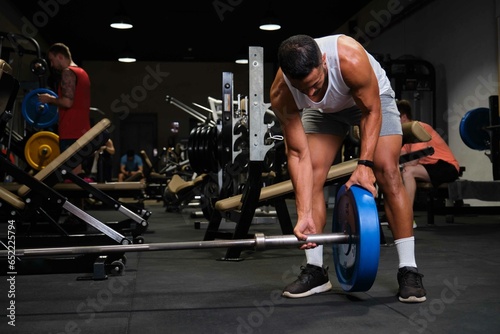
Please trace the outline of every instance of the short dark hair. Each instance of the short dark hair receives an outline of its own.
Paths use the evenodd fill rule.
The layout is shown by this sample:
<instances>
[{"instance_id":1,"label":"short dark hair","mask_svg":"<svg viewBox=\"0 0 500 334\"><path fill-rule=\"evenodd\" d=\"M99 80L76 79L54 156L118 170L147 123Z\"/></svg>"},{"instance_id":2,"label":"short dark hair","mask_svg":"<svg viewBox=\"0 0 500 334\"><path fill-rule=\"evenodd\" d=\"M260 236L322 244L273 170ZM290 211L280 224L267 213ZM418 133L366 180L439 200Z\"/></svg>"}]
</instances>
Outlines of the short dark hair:
<instances>
[{"instance_id":1,"label":"short dark hair","mask_svg":"<svg viewBox=\"0 0 500 334\"><path fill-rule=\"evenodd\" d=\"M135 153L136 152L132 149L129 149L126 154L128 158L129 157L134 157Z\"/></svg>"},{"instance_id":2,"label":"short dark hair","mask_svg":"<svg viewBox=\"0 0 500 334\"><path fill-rule=\"evenodd\" d=\"M322 58L321 51L316 41L311 37L307 35L294 35L283 41L280 45L278 51L278 62L284 74L290 79L302 79L309 75L313 69L321 65Z\"/></svg>"},{"instance_id":3,"label":"short dark hair","mask_svg":"<svg viewBox=\"0 0 500 334\"><path fill-rule=\"evenodd\" d=\"M412 120L412 108L410 102L407 100L403 99L397 101L397 107L400 113L400 116L405 115L410 120Z\"/></svg>"},{"instance_id":4,"label":"short dark hair","mask_svg":"<svg viewBox=\"0 0 500 334\"><path fill-rule=\"evenodd\" d=\"M70 51L69 47L62 43L55 43L51 45L48 50L48 53L51 53L55 55L60 54L69 59L72 60L71 52Z\"/></svg>"}]
</instances>

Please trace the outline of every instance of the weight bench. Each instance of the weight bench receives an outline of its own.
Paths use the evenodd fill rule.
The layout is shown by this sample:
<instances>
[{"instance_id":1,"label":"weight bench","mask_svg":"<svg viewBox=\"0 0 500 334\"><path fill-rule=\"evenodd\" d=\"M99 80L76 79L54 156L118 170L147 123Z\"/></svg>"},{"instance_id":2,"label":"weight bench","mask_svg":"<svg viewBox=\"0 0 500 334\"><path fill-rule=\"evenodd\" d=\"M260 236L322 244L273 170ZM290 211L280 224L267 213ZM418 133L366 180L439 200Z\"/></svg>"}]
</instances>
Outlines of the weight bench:
<instances>
[{"instance_id":1,"label":"weight bench","mask_svg":"<svg viewBox=\"0 0 500 334\"><path fill-rule=\"evenodd\" d=\"M426 183L419 184L417 185L427 192L427 210L428 224L434 224L435 215L446 215L446 223L453 223L455 215L498 215L500 208L498 205L479 206L472 206L464 203L464 199L475 199L483 201L491 201L496 202L500 201L500 192L497 190L500 185L500 181L474 181L459 179L452 182L443 184L436 188L431 185ZM451 203L453 205L446 205Z\"/></svg>"},{"instance_id":2,"label":"weight bench","mask_svg":"<svg viewBox=\"0 0 500 334\"><path fill-rule=\"evenodd\" d=\"M90 182L89 184L94 188L104 192L114 198L127 197L138 197L146 187L145 184L138 182L114 182L100 183ZM86 191L76 184L72 183L58 183L53 186L54 190L68 197L81 197L82 193L86 193ZM17 193L19 189L22 185L16 182L4 183L2 187L11 192Z\"/></svg>"},{"instance_id":3,"label":"weight bench","mask_svg":"<svg viewBox=\"0 0 500 334\"><path fill-rule=\"evenodd\" d=\"M116 182L98 183L90 182L89 184L94 188L108 195L113 198L117 199L121 197L128 197L135 198L141 195L143 190L145 190L146 186L144 183L138 182L127 182ZM67 197L79 197L84 193L88 192L80 186L74 183L57 183L54 187L54 189ZM95 193L91 192L92 197L96 197Z\"/></svg>"},{"instance_id":4,"label":"weight bench","mask_svg":"<svg viewBox=\"0 0 500 334\"><path fill-rule=\"evenodd\" d=\"M453 206L447 207L447 201L450 201L449 188L455 181L447 183L443 183L436 187L432 183L419 181L417 184L417 191L424 194L425 198L427 217L427 224L432 225L435 223L435 214L442 213L447 214L449 209L449 213L453 213L453 211L458 209L463 206L463 201L460 199L453 201ZM461 177L466 168L461 165L459 172L459 177ZM446 219L449 223L453 221L452 215Z\"/></svg>"},{"instance_id":5,"label":"weight bench","mask_svg":"<svg viewBox=\"0 0 500 334\"><path fill-rule=\"evenodd\" d=\"M287 180L261 188L259 199L259 202L267 201L274 198L292 193L294 190L291 180ZM358 159L355 159L337 164L331 167L327 175L326 181L327 183L336 179L352 174L357 165ZM243 204L242 199L243 195L238 195L217 201L215 204L215 209L223 212L230 210L240 210Z\"/></svg>"},{"instance_id":6,"label":"weight bench","mask_svg":"<svg viewBox=\"0 0 500 334\"><path fill-rule=\"evenodd\" d=\"M156 172L154 167L145 150L141 150L140 153L144 162L144 166L145 176L147 186L145 190L145 194L146 198L160 200L164 200L163 195L167 186L169 179L165 173L160 172Z\"/></svg>"},{"instance_id":7,"label":"weight bench","mask_svg":"<svg viewBox=\"0 0 500 334\"><path fill-rule=\"evenodd\" d=\"M85 196L102 202L104 208L111 208L123 214L127 219L120 221L106 224L117 230L130 233L133 237L134 243L142 243L143 239L141 235L145 233L149 225L147 220L151 216L151 212L141 207L135 206L128 208L118 200L121 197L140 197L145 188L145 184L138 182L124 182L102 183L88 183L66 168L66 175L73 183L58 183L52 188L67 198L80 197Z\"/></svg>"},{"instance_id":8,"label":"weight bench","mask_svg":"<svg viewBox=\"0 0 500 334\"><path fill-rule=\"evenodd\" d=\"M175 211L179 212L191 202L195 197L201 193L196 189L202 185L204 181L208 174L201 174L192 180L187 181L177 174L174 174L168 183L164 193L164 199L166 207L166 211L171 212Z\"/></svg>"},{"instance_id":9,"label":"weight bench","mask_svg":"<svg viewBox=\"0 0 500 334\"><path fill-rule=\"evenodd\" d=\"M1 186L0 187L0 198L15 209L20 210L24 210L25 206L25 202L15 194Z\"/></svg>"}]
</instances>

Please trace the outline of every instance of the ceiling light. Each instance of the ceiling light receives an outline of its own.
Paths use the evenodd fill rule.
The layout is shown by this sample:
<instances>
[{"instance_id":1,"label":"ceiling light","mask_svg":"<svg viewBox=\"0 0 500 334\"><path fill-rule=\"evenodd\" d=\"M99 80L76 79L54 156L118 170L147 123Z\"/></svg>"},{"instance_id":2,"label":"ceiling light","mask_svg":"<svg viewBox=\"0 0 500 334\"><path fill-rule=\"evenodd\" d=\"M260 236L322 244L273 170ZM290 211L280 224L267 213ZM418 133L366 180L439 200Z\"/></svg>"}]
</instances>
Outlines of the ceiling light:
<instances>
[{"instance_id":1,"label":"ceiling light","mask_svg":"<svg viewBox=\"0 0 500 334\"><path fill-rule=\"evenodd\" d=\"M120 1L118 8L112 20L110 25L112 28L119 29L131 29L133 26L132 22L130 18L127 14L127 12L123 3L123 1Z\"/></svg>"},{"instance_id":2,"label":"ceiling light","mask_svg":"<svg viewBox=\"0 0 500 334\"><path fill-rule=\"evenodd\" d=\"M136 62L136 58L129 56L125 56L123 57L119 57L118 60L120 62L127 63L131 63Z\"/></svg>"},{"instance_id":3,"label":"ceiling light","mask_svg":"<svg viewBox=\"0 0 500 334\"><path fill-rule=\"evenodd\" d=\"M267 24L263 24L258 27L262 30L269 31L273 31L278 30L282 27L278 24L268 23Z\"/></svg>"},{"instance_id":4,"label":"ceiling light","mask_svg":"<svg viewBox=\"0 0 500 334\"><path fill-rule=\"evenodd\" d=\"M120 62L127 63L131 63L136 62L136 58L135 57L131 52L127 51L126 52L122 52L119 56L118 61Z\"/></svg>"},{"instance_id":5,"label":"ceiling light","mask_svg":"<svg viewBox=\"0 0 500 334\"><path fill-rule=\"evenodd\" d=\"M123 17L118 17L114 19L110 25L112 28L119 29L131 29L133 26L130 19L126 17L122 16Z\"/></svg>"},{"instance_id":6,"label":"ceiling light","mask_svg":"<svg viewBox=\"0 0 500 334\"><path fill-rule=\"evenodd\" d=\"M281 29L281 25L279 24L278 20L272 17L268 17L268 18L263 19L260 26L258 27L262 30L269 31L273 31Z\"/></svg>"},{"instance_id":7,"label":"ceiling light","mask_svg":"<svg viewBox=\"0 0 500 334\"><path fill-rule=\"evenodd\" d=\"M245 58L239 58L235 60L235 63L238 64L248 64L249 60Z\"/></svg>"}]
</instances>

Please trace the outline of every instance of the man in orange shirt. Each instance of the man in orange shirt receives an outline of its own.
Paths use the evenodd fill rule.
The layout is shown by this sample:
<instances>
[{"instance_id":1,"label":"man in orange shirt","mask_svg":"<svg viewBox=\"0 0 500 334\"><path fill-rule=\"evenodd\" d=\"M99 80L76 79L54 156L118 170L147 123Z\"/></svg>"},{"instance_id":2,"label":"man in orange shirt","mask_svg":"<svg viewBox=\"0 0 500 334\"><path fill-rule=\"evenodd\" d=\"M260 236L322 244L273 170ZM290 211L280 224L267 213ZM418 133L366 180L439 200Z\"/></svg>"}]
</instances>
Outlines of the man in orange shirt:
<instances>
[{"instance_id":1,"label":"man in orange shirt","mask_svg":"<svg viewBox=\"0 0 500 334\"><path fill-rule=\"evenodd\" d=\"M417 181L430 182L435 188L441 184L454 181L458 179L460 166L453 153L447 144L437 131L433 129L431 125L418 121L430 135L432 139L430 141L421 143L413 143L402 145L401 154L404 154L417 151L431 146L434 150L434 154L404 163L401 171L404 185L412 204L414 202L417 185ZM410 103L406 100L398 100L397 106L400 113L401 123L412 122L412 112Z\"/></svg>"}]
</instances>

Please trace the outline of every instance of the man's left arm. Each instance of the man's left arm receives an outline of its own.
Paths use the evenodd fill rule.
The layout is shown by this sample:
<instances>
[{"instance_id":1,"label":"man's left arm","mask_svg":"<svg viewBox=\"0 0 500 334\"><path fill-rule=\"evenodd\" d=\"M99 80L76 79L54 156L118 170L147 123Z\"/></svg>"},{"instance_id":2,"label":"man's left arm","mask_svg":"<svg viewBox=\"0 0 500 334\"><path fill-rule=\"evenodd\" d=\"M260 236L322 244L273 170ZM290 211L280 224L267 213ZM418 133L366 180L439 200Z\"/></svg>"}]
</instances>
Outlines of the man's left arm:
<instances>
[{"instance_id":1,"label":"man's left arm","mask_svg":"<svg viewBox=\"0 0 500 334\"><path fill-rule=\"evenodd\" d=\"M143 170L143 163L141 158L137 156L136 155L137 163L137 172L141 172L142 174Z\"/></svg>"},{"instance_id":2,"label":"man's left arm","mask_svg":"<svg viewBox=\"0 0 500 334\"><path fill-rule=\"evenodd\" d=\"M340 66L343 78L346 83L350 88L353 99L362 112L360 124L360 154L359 159L373 161L374 159L374 153L377 145L380 132L382 119L380 95L377 77L374 72L366 52L362 46L352 38L347 37L342 39L339 45L339 50ZM348 187L354 184L358 184L370 191L376 197L377 191L374 185L375 181L375 177L372 169L368 166L362 165L358 165L346 185Z\"/></svg>"}]
</instances>

